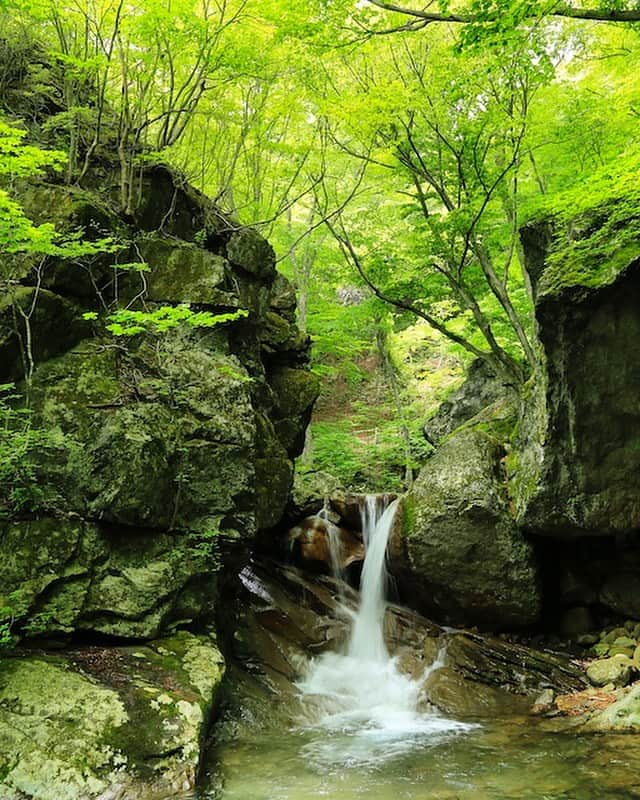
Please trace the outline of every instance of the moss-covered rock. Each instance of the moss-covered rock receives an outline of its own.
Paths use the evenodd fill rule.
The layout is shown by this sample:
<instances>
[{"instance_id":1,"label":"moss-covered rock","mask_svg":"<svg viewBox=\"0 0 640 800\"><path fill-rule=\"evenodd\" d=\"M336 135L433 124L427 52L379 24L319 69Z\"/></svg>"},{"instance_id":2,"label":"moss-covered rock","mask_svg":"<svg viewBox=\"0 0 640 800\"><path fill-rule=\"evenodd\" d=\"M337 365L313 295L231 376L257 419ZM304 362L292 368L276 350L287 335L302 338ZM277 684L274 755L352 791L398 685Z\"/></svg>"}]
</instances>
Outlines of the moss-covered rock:
<instances>
[{"instance_id":1,"label":"moss-covered rock","mask_svg":"<svg viewBox=\"0 0 640 800\"><path fill-rule=\"evenodd\" d=\"M90 326L81 317L81 310L72 302L48 290L28 287L17 287L0 298L0 381L21 381L31 371L32 367L69 349L90 333Z\"/></svg>"},{"instance_id":2,"label":"moss-covered rock","mask_svg":"<svg viewBox=\"0 0 640 800\"><path fill-rule=\"evenodd\" d=\"M505 431L505 440L515 423L515 411L518 400L515 388L492 367L484 361L476 359L470 366L464 383L447 397L432 418L426 422L423 429L426 438L434 444L465 423L472 422L476 416L483 413L488 407L494 407L499 404L505 411L510 423L509 430ZM485 416L497 422L495 407Z\"/></svg>"},{"instance_id":3,"label":"moss-covered rock","mask_svg":"<svg viewBox=\"0 0 640 800\"><path fill-rule=\"evenodd\" d=\"M148 639L158 635L163 629L210 616L215 608L219 551L215 538L210 539L206 553L195 536L161 534L156 531L137 531L134 535L126 528L85 523L77 519L43 519L0 524L0 602L14 633L22 637L67 637L75 631L84 631L116 637Z\"/></svg>"},{"instance_id":4,"label":"moss-covered rock","mask_svg":"<svg viewBox=\"0 0 640 800\"><path fill-rule=\"evenodd\" d=\"M595 686L601 687L610 684L616 687L624 686L629 682L633 668L633 664L632 659L625 655L620 653L615 653L607 658L595 660L587 667L587 676L590 682Z\"/></svg>"},{"instance_id":5,"label":"moss-covered rock","mask_svg":"<svg viewBox=\"0 0 640 800\"><path fill-rule=\"evenodd\" d=\"M531 532L563 538L620 533L640 528L640 416L637 399L640 389L640 352L634 344L640 335L640 264L626 262L626 269L617 269L610 281L603 276L601 283L564 287L538 295L535 308L540 350L540 370L530 385L523 409L519 440L512 462L512 492L520 523Z\"/></svg>"},{"instance_id":6,"label":"moss-covered rock","mask_svg":"<svg viewBox=\"0 0 640 800\"><path fill-rule=\"evenodd\" d=\"M640 683L636 683L626 691L622 692L618 699L601 711L594 714L584 725L584 729L599 732L614 732L618 731L627 732L640 732Z\"/></svg>"},{"instance_id":7,"label":"moss-covered rock","mask_svg":"<svg viewBox=\"0 0 640 800\"><path fill-rule=\"evenodd\" d=\"M403 554L391 563L414 602L445 619L498 627L510 627L532 624L539 616L540 600L536 566L532 549L512 520L506 503L504 481L500 473L500 461L504 454L498 442L483 431L464 428L444 442L422 470L413 488L404 500L402 542L394 544L393 552Z\"/></svg>"},{"instance_id":8,"label":"moss-covered rock","mask_svg":"<svg viewBox=\"0 0 640 800\"><path fill-rule=\"evenodd\" d=\"M145 261L149 271L114 269L115 254L83 260L46 262L42 275L59 293L24 285L14 290L21 308L29 308L37 294L31 324L34 364L30 393L34 424L49 434L47 451L40 454L34 467L44 498L41 519L22 520L4 531L0 549L14 547L20 531L33 546L52 532L51 552L45 545L33 568L21 546L9 558L11 591L24 591L17 633L68 636L79 630L106 636L149 639L174 624L213 612L219 567L228 541L248 548L258 531L272 528L282 518L292 483L292 459L300 449L318 387L306 368L308 339L300 334L294 323L295 297L290 283L276 273L273 250L255 231L234 229L207 199L162 165L146 168L141 176L142 196L134 214L118 214L114 173L106 164L100 175L87 174L84 189L28 181L20 188L25 205L37 221L53 205L56 224L63 230L81 229L88 238L112 234L123 246L116 261ZM167 332L116 338L106 333L101 320L116 303L183 305L215 312L241 308L250 313L237 322L207 330L182 327ZM12 301L6 298L0 309L0 350L8 379L25 375ZM88 322L81 317L84 308L101 308L100 320ZM25 285L38 279L25 268Z\"/></svg>"},{"instance_id":9,"label":"moss-covered rock","mask_svg":"<svg viewBox=\"0 0 640 800\"><path fill-rule=\"evenodd\" d=\"M158 236L142 238L138 246L141 258L148 264L150 272L145 274L149 299L159 302L170 303L195 303L201 305L217 305L223 297L220 291L226 289L226 273L227 263L224 258L195 245Z\"/></svg>"},{"instance_id":10,"label":"moss-covered rock","mask_svg":"<svg viewBox=\"0 0 640 800\"><path fill-rule=\"evenodd\" d=\"M294 285L282 274L278 273L275 278L270 291L269 298L269 305L272 310L282 315L291 322L295 321L296 299L296 294Z\"/></svg>"},{"instance_id":11,"label":"moss-covered rock","mask_svg":"<svg viewBox=\"0 0 640 800\"><path fill-rule=\"evenodd\" d=\"M60 429L70 443L65 465L51 464L50 480L56 483L67 507L91 518L144 527L203 529L235 509L235 496L250 489L254 472L252 460L256 427L248 376L237 358L216 349L216 341L170 337L153 347L119 355L105 342L89 342L40 368L34 379L34 404L40 423L48 429Z\"/></svg>"},{"instance_id":12,"label":"moss-covered rock","mask_svg":"<svg viewBox=\"0 0 640 800\"><path fill-rule=\"evenodd\" d=\"M155 642L146 647L78 650L63 656L25 656L3 659L0 665L0 796L37 800L86 800L107 796L116 800L141 800L193 789L199 762L200 746L215 707L218 689L224 673L224 662L214 640L182 633L171 638Z\"/></svg>"},{"instance_id":13,"label":"moss-covered rock","mask_svg":"<svg viewBox=\"0 0 640 800\"><path fill-rule=\"evenodd\" d=\"M245 270L258 278L271 283L276 276L275 259L275 254L272 247L255 231L249 228L244 228L232 234L227 244L227 254L231 263Z\"/></svg>"},{"instance_id":14,"label":"moss-covered rock","mask_svg":"<svg viewBox=\"0 0 640 800\"><path fill-rule=\"evenodd\" d=\"M319 393L319 381L317 377L305 369L295 369L287 367L279 367L269 375L269 383L274 396L274 407L272 416L278 437L291 457L295 457L301 453L304 447L304 437L306 428L310 419L314 403Z\"/></svg>"}]
</instances>

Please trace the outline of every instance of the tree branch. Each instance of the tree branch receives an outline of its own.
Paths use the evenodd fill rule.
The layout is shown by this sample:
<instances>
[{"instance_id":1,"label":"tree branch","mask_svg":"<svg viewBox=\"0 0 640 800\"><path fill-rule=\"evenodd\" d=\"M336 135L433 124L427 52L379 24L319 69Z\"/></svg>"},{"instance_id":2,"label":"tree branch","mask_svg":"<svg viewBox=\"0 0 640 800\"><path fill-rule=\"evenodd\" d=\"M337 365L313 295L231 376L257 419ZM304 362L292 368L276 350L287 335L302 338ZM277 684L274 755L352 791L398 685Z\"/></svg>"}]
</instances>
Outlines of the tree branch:
<instances>
[{"instance_id":1,"label":"tree branch","mask_svg":"<svg viewBox=\"0 0 640 800\"><path fill-rule=\"evenodd\" d=\"M546 15L555 17L582 20L606 22L640 22L640 10L589 9L573 7L565 3L559 3ZM394 12L420 20L426 23L435 22L467 24L479 21L473 15L463 14L430 12L425 10L413 9L382 0L366 0L371 4L386 11ZM533 12L532 17L537 16Z\"/></svg>"}]
</instances>

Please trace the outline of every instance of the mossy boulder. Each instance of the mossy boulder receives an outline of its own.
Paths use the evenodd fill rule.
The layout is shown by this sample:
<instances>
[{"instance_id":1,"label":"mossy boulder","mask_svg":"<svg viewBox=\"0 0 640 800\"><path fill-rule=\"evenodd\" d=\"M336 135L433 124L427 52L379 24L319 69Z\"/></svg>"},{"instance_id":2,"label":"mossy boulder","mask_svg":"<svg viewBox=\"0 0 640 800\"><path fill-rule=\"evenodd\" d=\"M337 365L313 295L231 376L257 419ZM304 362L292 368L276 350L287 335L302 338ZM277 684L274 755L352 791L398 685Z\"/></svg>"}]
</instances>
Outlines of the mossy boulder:
<instances>
[{"instance_id":1,"label":"mossy boulder","mask_svg":"<svg viewBox=\"0 0 640 800\"><path fill-rule=\"evenodd\" d=\"M497 370L483 360L476 359L469 367L464 383L452 392L440 406L432 418L426 422L423 429L425 437L434 444L438 442L453 431L476 417L486 409L494 407L498 404L503 408L511 426L506 435L515 424L515 411L518 401L516 390ZM491 410L487 416L497 421L495 410Z\"/></svg>"},{"instance_id":2,"label":"mossy boulder","mask_svg":"<svg viewBox=\"0 0 640 800\"><path fill-rule=\"evenodd\" d=\"M296 302L296 294L294 285L284 276L280 273L277 273L271 288L269 296L269 305L272 310L282 315L292 322L295 320Z\"/></svg>"},{"instance_id":3,"label":"mossy boulder","mask_svg":"<svg viewBox=\"0 0 640 800\"><path fill-rule=\"evenodd\" d=\"M226 220L207 197L186 182L180 174L163 163L150 165L143 170L139 179L137 200L132 217L133 227L146 232L159 232L191 243L199 236L212 241L217 238L221 230L227 226ZM115 169L106 179L106 189L112 201L117 203L119 199L118 175Z\"/></svg>"},{"instance_id":4,"label":"mossy boulder","mask_svg":"<svg viewBox=\"0 0 640 800\"><path fill-rule=\"evenodd\" d=\"M144 800L193 790L199 763L201 744L215 708L218 691L224 672L224 662L214 640L185 633L143 647L106 649L94 647L61 655L16 656L0 661L0 797L24 800L88 800L107 796L113 800Z\"/></svg>"},{"instance_id":5,"label":"mossy boulder","mask_svg":"<svg viewBox=\"0 0 640 800\"><path fill-rule=\"evenodd\" d=\"M226 514L236 510L235 496L249 490L253 480L256 427L248 375L236 357L224 353L215 337L208 342L199 337L176 339L170 336L163 342L120 355L105 342L91 341L40 367L33 381L34 406L40 425L63 432L69 447L65 464L50 463L50 478L65 501L65 506L90 518L143 527L203 529L217 524ZM251 505L242 510L251 516Z\"/></svg>"},{"instance_id":6,"label":"mossy boulder","mask_svg":"<svg viewBox=\"0 0 640 800\"><path fill-rule=\"evenodd\" d=\"M535 309L541 367L528 388L513 464L511 489L520 524L533 533L567 539L591 535L610 535L637 530L640 526L640 416L637 398L640 391L640 350L634 345L640 335L640 261L628 261L590 275L589 280L566 281L557 286L542 273Z\"/></svg>"},{"instance_id":7,"label":"mossy boulder","mask_svg":"<svg viewBox=\"0 0 640 800\"><path fill-rule=\"evenodd\" d=\"M290 322L278 313L270 311L265 314L264 323L260 331L260 341L263 349L268 355L272 354L301 351L305 350L309 341L308 337L299 330L296 325Z\"/></svg>"},{"instance_id":8,"label":"mossy boulder","mask_svg":"<svg viewBox=\"0 0 640 800\"><path fill-rule=\"evenodd\" d=\"M633 668L633 660L626 655L619 653L615 653L609 657L593 661L587 668L587 676L592 684L600 687L612 684L616 687L625 686L630 680Z\"/></svg>"},{"instance_id":9,"label":"mossy boulder","mask_svg":"<svg viewBox=\"0 0 640 800\"><path fill-rule=\"evenodd\" d=\"M105 164L99 174L87 174L84 189L27 181L20 192L35 220L53 206L60 230L82 230L86 238L113 235L124 249L92 259L47 261L43 275L57 291L25 285L14 290L21 308L30 308L37 294L31 321L34 367L29 393L34 425L48 434L46 451L34 454L34 469L44 500L16 524L33 545L51 531L56 552L41 550L41 571L34 573L20 546L8 563L13 565L11 589L25 589L17 634L67 637L80 630L96 635L148 639L179 623L214 613L218 569L227 556L240 559L259 531L274 528L284 513L293 478L292 458L300 451L318 386L307 367L308 339L294 326L295 298L291 284L276 273L273 249L256 232L231 225L208 200L162 164L143 169L140 199L134 214L121 214L116 205L115 171ZM215 312L244 309L249 315L212 329L182 327L132 336L111 336L104 328L105 317L120 302L149 310L165 304ZM12 302L6 298L0 310L0 354L6 367L5 380L22 378L25 372ZM146 261L149 271L113 269L117 262ZM82 311L101 308L97 320L84 321ZM16 528L2 536L16 546ZM24 284L38 280L25 266Z\"/></svg>"},{"instance_id":10,"label":"mossy boulder","mask_svg":"<svg viewBox=\"0 0 640 800\"><path fill-rule=\"evenodd\" d=\"M584 729L597 732L640 732L640 683L636 683L628 689L623 691L616 701L594 715L585 722Z\"/></svg>"},{"instance_id":11,"label":"mossy boulder","mask_svg":"<svg viewBox=\"0 0 640 800\"><path fill-rule=\"evenodd\" d=\"M403 522L400 543L394 541L392 549L396 556L391 563L407 596L411 596L412 602L446 620L504 628L530 625L537 620L540 610L540 595L536 565L532 548L514 524L507 505L501 463L504 453L498 441L479 429L464 428L445 441L422 470L412 489L403 501Z\"/></svg>"},{"instance_id":12,"label":"mossy boulder","mask_svg":"<svg viewBox=\"0 0 640 800\"><path fill-rule=\"evenodd\" d=\"M169 627L206 618L214 612L217 595L217 571L219 567L219 545L214 538L208 539L206 551L197 536L160 534L156 531L136 531L135 536L126 528L86 523L79 519L43 518L37 520L0 523L0 606L15 635L24 638L66 638L78 630L114 637L150 639Z\"/></svg>"},{"instance_id":13,"label":"mossy boulder","mask_svg":"<svg viewBox=\"0 0 640 800\"><path fill-rule=\"evenodd\" d=\"M309 423L314 403L319 393L319 379L307 370L287 367L278 367L270 374L268 379L274 398L272 417L277 435L291 457L295 457L301 453L304 447L304 439L306 428Z\"/></svg>"},{"instance_id":14,"label":"mossy boulder","mask_svg":"<svg viewBox=\"0 0 640 800\"><path fill-rule=\"evenodd\" d=\"M275 253L267 241L251 228L245 228L235 232L231 235L227 244L227 256L232 264L241 268L262 280L272 283L276 275L275 260Z\"/></svg>"},{"instance_id":15,"label":"mossy boulder","mask_svg":"<svg viewBox=\"0 0 640 800\"><path fill-rule=\"evenodd\" d=\"M0 298L0 381L21 381L31 369L31 359L34 366L71 348L91 332L90 326L81 318L81 309L74 303L48 290L29 287L17 287Z\"/></svg>"},{"instance_id":16,"label":"mossy boulder","mask_svg":"<svg viewBox=\"0 0 640 800\"><path fill-rule=\"evenodd\" d=\"M148 265L150 272L145 274L149 299L165 303L195 303L201 305L217 305L220 299L224 299L219 290L226 289L227 262L223 257L193 244L156 235L143 238L138 245L140 256Z\"/></svg>"}]
</instances>

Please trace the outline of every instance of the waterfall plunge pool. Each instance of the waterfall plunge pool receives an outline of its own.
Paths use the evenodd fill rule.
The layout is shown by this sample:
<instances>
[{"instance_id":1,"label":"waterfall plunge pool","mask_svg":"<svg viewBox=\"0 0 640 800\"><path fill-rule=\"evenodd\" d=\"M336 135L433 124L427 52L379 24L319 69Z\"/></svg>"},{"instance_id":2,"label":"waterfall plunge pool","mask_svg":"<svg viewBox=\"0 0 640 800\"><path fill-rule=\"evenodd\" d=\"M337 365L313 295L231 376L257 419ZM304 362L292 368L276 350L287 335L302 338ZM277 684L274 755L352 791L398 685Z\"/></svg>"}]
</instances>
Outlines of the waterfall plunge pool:
<instances>
[{"instance_id":1,"label":"waterfall plunge pool","mask_svg":"<svg viewBox=\"0 0 640 800\"><path fill-rule=\"evenodd\" d=\"M545 730L546 726L528 718L519 720L491 721L464 733L435 730L421 737L388 739L328 731L266 729L256 736L217 748L211 753L210 788L202 797L219 800L313 800L320 797L335 800L523 800L629 800L640 797L640 744L634 736L615 735L591 736Z\"/></svg>"},{"instance_id":2,"label":"waterfall plunge pool","mask_svg":"<svg viewBox=\"0 0 640 800\"><path fill-rule=\"evenodd\" d=\"M395 508L370 497L362 509L365 556L359 601L350 605L341 589L334 601L338 627L347 628L348 634L340 640L331 621L315 614L328 597L320 585L303 584L299 598L283 614L283 597L276 583L265 588L256 575L245 576L252 595L266 605L251 617L239 639L239 652L244 654L244 670L235 671L235 707L228 709L203 768L203 785L200 800L311 800L324 797L339 800L603 800L629 800L640 797L640 741L629 735L586 735L573 731L566 721L540 719L521 712L502 718L460 718L439 713L428 701L423 688L428 677L446 664L446 652L441 652L418 674L408 674L389 653L385 627L386 548ZM330 644L309 659L310 642L304 626L320 627L315 644L324 639ZM258 668L261 653L269 652L269 665ZM261 616L268 623L264 628L254 624ZM279 636L283 627L288 627L288 638Z\"/></svg>"}]
</instances>

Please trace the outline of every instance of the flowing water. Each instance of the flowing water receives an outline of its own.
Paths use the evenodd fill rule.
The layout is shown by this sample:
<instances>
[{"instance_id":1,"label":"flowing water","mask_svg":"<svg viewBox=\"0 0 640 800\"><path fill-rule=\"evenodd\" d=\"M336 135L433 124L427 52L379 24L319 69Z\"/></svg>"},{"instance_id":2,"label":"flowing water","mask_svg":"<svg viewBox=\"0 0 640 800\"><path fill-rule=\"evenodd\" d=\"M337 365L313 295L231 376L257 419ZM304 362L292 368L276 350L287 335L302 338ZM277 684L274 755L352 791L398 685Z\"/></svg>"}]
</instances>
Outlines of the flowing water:
<instances>
[{"instance_id":1,"label":"flowing water","mask_svg":"<svg viewBox=\"0 0 640 800\"><path fill-rule=\"evenodd\" d=\"M344 579L344 572L342 568L342 561L343 557L342 546L338 527L330 520L330 510L328 501L326 498L323 507L317 516L324 521L327 534L333 576L341 583Z\"/></svg>"},{"instance_id":2,"label":"flowing water","mask_svg":"<svg viewBox=\"0 0 640 800\"><path fill-rule=\"evenodd\" d=\"M298 684L311 721L310 728L330 735L313 745L314 750L321 749L325 764L348 764L379 762L414 748L433 735L459 734L469 729L469 725L440 717L435 714L420 714L417 710L422 681L413 680L400 672L387 650L384 637L384 626L386 602L386 550L397 506L396 500L385 508L383 498L368 496L362 511L362 527L365 546L365 559L361 577L359 606L353 617L350 637L344 652L328 652L310 663L305 676ZM438 661L422 676L425 680L430 671L438 667Z\"/></svg>"},{"instance_id":3,"label":"flowing water","mask_svg":"<svg viewBox=\"0 0 640 800\"><path fill-rule=\"evenodd\" d=\"M580 736L563 723L516 715L504 720L457 720L446 718L419 701L425 679L444 664L444 652L415 680L402 673L385 645L385 555L396 505L385 506L379 498L368 498L362 512L366 556L361 578L360 599L355 611L347 606L344 594L340 613L350 621L350 635L344 645L300 665L302 674L295 684L295 703L290 697L284 710L274 698L266 708L273 721L257 723L251 708L243 709L241 730L212 750L208 789L200 797L227 800L315 800L322 797L338 800L573 800L629 800L640 797L640 743L637 736ZM269 682L276 687L281 678L276 669Z\"/></svg>"}]
</instances>

